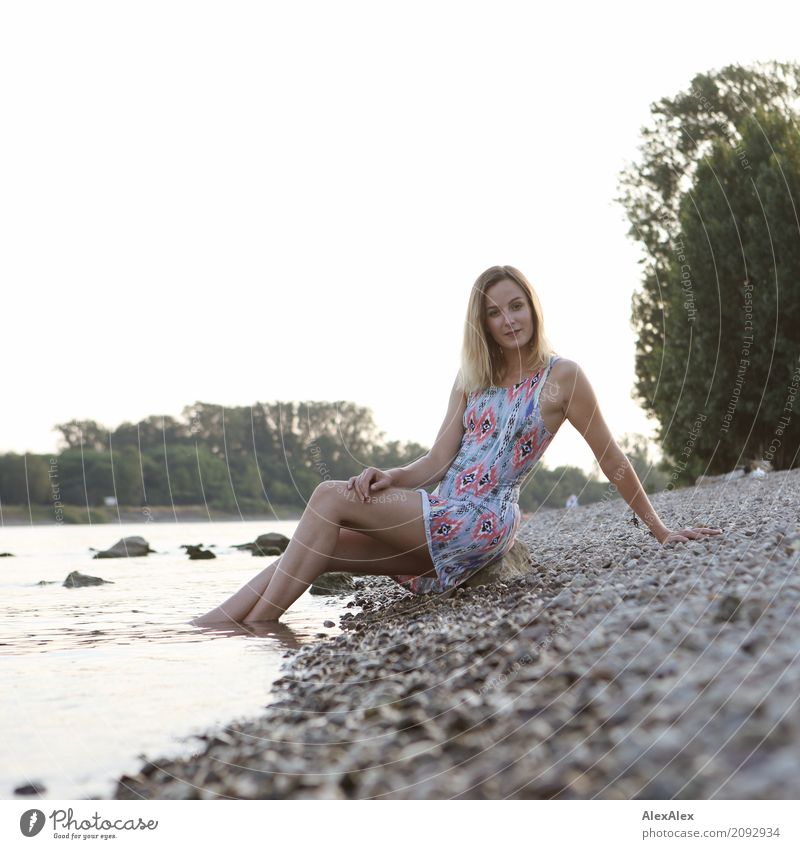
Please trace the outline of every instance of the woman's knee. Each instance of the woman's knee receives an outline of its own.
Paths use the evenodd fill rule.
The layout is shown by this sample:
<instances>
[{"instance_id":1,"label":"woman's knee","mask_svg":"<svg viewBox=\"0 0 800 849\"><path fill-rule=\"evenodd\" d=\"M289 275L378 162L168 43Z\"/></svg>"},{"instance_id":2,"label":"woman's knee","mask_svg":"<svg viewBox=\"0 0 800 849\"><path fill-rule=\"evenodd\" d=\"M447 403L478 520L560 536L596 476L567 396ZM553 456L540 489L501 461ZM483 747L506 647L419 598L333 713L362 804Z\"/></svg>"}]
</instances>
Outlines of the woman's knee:
<instances>
[{"instance_id":1,"label":"woman's knee","mask_svg":"<svg viewBox=\"0 0 800 849\"><path fill-rule=\"evenodd\" d=\"M338 500L344 497L348 491L346 481L336 480L326 480L321 482L317 485L312 493L309 503L319 504Z\"/></svg>"}]
</instances>

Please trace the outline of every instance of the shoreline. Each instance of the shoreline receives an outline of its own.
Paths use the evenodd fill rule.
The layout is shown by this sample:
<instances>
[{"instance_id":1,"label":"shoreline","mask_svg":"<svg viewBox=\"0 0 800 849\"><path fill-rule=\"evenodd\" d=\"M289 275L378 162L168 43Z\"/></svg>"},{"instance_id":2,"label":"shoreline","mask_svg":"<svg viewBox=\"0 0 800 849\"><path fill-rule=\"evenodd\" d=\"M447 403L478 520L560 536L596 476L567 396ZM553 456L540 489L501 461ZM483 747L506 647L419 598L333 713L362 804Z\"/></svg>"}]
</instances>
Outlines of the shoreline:
<instances>
[{"instance_id":1,"label":"shoreline","mask_svg":"<svg viewBox=\"0 0 800 849\"><path fill-rule=\"evenodd\" d=\"M622 799L797 798L800 790L795 754L800 737L800 715L793 708L800 685L800 566L800 469L655 495L650 499L670 528L704 524L723 528L724 534L667 549L630 521L631 509L617 501L537 513L522 524L518 536L530 545L535 568L530 575L506 583L458 590L448 596L414 596L380 575L355 595L361 611L341 617L342 634L296 651L273 684L270 704L258 718L230 724L193 757L147 760L139 774L120 776L113 799L406 798Z\"/></svg>"},{"instance_id":2,"label":"shoreline","mask_svg":"<svg viewBox=\"0 0 800 849\"><path fill-rule=\"evenodd\" d=\"M241 521L250 522L299 521L303 512L303 508L275 506L273 511L261 513L233 513L197 505L137 507L92 507L90 515L85 508L69 504L69 518L60 520L55 519L53 508L39 505L30 509L24 505L11 505L2 507L0 527L17 527L21 526L54 527L69 525L122 524L136 524L190 522Z\"/></svg>"}]
</instances>

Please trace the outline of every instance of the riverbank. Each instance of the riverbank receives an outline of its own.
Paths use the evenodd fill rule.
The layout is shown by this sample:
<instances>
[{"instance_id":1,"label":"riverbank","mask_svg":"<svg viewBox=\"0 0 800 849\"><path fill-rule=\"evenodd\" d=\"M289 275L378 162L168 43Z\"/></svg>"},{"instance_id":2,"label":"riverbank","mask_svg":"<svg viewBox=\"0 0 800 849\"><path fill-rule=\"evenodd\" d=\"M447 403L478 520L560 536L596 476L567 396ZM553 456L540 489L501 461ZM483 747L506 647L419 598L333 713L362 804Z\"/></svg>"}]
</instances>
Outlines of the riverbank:
<instances>
[{"instance_id":1,"label":"riverbank","mask_svg":"<svg viewBox=\"0 0 800 849\"><path fill-rule=\"evenodd\" d=\"M241 512L232 513L201 505L151 506L147 507L131 506L86 508L75 505L65 505L58 508L58 512L52 507L41 505L4 505L0 514L2 518L1 526L16 526L25 525L48 526L54 527L60 524L99 524L157 522L161 523L227 521L298 521L302 515L302 507L271 505L270 509L255 513Z\"/></svg>"},{"instance_id":2,"label":"riverbank","mask_svg":"<svg viewBox=\"0 0 800 849\"><path fill-rule=\"evenodd\" d=\"M536 514L521 526L520 537L529 544L536 567L530 575L507 584L457 590L452 596L411 596L382 576L355 597L362 612L342 617L343 634L296 651L273 686L273 700L261 718L229 725L192 758L147 761L139 775L121 776L115 798L423 798L794 799L800 794L796 757L800 728L796 700L800 685L800 573L800 470L650 496L669 527L703 524L724 528L722 535L666 549L633 521L630 509L618 500Z\"/></svg>"}]
</instances>

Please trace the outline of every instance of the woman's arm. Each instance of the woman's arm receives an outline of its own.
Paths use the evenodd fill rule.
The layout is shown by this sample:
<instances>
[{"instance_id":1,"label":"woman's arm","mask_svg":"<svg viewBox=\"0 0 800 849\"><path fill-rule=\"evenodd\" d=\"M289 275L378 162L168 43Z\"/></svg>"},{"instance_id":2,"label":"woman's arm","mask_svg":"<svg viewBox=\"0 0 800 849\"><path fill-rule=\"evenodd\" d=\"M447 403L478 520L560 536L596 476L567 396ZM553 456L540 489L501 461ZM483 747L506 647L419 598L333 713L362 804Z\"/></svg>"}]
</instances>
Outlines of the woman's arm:
<instances>
[{"instance_id":1,"label":"woman's arm","mask_svg":"<svg viewBox=\"0 0 800 849\"><path fill-rule=\"evenodd\" d=\"M673 542L682 542L721 532L718 528L687 528L673 533L664 525L648 498L631 464L611 434L600 410L593 388L580 366L567 359L562 367L564 374L561 389L566 409L566 417L584 438L596 457L603 473L662 545Z\"/></svg>"},{"instance_id":2,"label":"woman's arm","mask_svg":"<svg viewBox=\"0 0 800 849\"><path fill-rule=\"evenodd\" d=\"M405 466L390 469L385 471L392 478L392 485L403 488L414 489L436 483L443 477L443 473L437 475L437 470L432 458L429 453Z\"/></svg>"}]
</instances>

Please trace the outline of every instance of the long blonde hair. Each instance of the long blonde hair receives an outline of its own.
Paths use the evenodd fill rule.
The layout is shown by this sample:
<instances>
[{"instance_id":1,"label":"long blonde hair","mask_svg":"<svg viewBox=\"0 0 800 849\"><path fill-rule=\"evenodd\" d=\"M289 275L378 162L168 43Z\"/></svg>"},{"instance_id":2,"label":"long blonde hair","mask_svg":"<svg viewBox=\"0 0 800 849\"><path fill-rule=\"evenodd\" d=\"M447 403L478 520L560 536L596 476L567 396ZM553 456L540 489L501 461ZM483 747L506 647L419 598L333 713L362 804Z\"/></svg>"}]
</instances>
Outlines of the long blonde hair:
<instances>
[{"instance_id":1,"label":"long blonde hair","mask_svg":"<svg viewBox=\"0 0 800 849\"><path fill-rule=\"evenodd\" d=\"M461 354L460 379L461 388L466 393L477 392L494 384L502 378L501 372L504 362L501 350L491 337L486 327L486 310L487 290L502 280L508 279L518 284L528 302L533 318L533 332L531 341L521 352L523 368L532 372L546 362L554 352L545 334L541 304L531 284L519 270L509 265L490 267L479 275L472 287L467 309Z\"/></svg>"}]
</instances>

